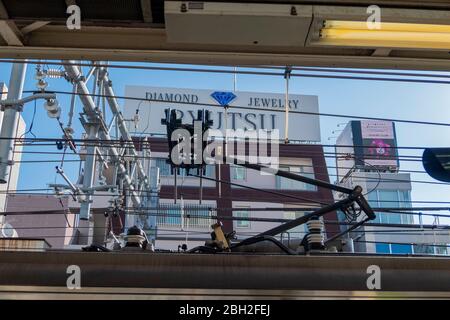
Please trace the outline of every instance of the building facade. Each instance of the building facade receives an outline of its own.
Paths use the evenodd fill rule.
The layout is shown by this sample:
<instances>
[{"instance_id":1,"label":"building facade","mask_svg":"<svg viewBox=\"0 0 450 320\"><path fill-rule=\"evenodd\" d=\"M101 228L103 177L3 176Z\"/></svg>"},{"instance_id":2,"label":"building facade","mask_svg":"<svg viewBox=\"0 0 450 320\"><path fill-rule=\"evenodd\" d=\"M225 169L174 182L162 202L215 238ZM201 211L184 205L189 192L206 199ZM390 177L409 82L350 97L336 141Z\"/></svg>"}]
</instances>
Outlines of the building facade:
<instances>
[{"instance_id":1,"label":"building facade","mask_svg":"<svg viewBox=\"0 0 450 320\"><path fill-rule=\"evenodd\" d=\"M177 176L177 183L167 161L168 151L167 139L162 138L151 138L149 142L152 156L152 166L159 167L161 186L159 203L162 209L156 213L157 227L156 248L175 249L186 242L189 248L199 245L203 245L205 240L210 238L211 224L218 220L222 222L225 233L235 231L237 239L243 239L275 227L281 223L273 221L251 221L260 218L279 221L296 218L319 207L318 202L333 203L333 197L330 190L249 169L235 165L224 164L207 166L205 177L200 183L200 178L189 176L183 171ZM280 144L280 169L329 182L322 145L306 145ZM281 236L287 239L296 239L303 238L307 231L304 224L287 232ZM326 231L330 236L338 231L337 226L325 224ZM328 220L337 220L336 212L327 215ZM190 214L190 218L182 219L183 214ZM234 220L228 218L242 218Z\"/></svg>"},{"instance_id":2,"label":"building facade","mask_svg":"<svg viewBox=\"0 0 450 320\"><path fill-rule=\"evenodd\" d=\"M428 230L421 228L424 222L421 216L415 215L408 209L412 208L411 195L412 186L410 173L401 172L398 158L395 123L386 121L350 121L336 140L336 161L338 184L350 188L360 185L365 191L368 202L374 208L390 209L389 212L376 212L376 220L370 221L369 224L382 224L378 226L364 226L349 234L348 238L352 239L355 251L360 252L388 254L450 254L447 247L450 242L450 232L442 230ZM339 216L341 222L347 222L347 217L340 211ZM339 194L334 194L338 200ZM343 230L348 226L342 226Z\"/></svg>"},{"instance_id":3,"label":"building facade","mask_svg":"<svg viewBox=\"0 0 450 320\"><path fill-rule=\"evenodd\" d=\"M321 203L333 203L333 195L329 190L271 175L232 164L207 165L204 179L188 176L184 170L175 176L167 162L169 152L165 126L161 124L165 108L176 109L177 113L184 123L192 123L198 109L206 109L212 112L213 128L223 133L227 128L227 141L239 141L239 137L231 139L228 132L259 130L273 133L277 130L278 138L275 145L278 150L277 160L280 169L329 182L323 149L320 143L320 128L318 115L290 114L289 139L291 143L283 144L285 124L284 120L285 98L283 94L277 94L250 92L229 92L172 88L156 88L132 86L126 88L126 95L146 98L152 101L127 100L124 109L124 117L129 120L129 130L143 146L141 153L147 148L151 157L151 168L159 168L161 187L159 194L159 209L156 215L156 248L175 249L185 243L190 248L199 245L203 245L206 239L210 239L211 224L221 220L225 232L235 232L238 239L242 239L270 229L289 219L298 217L319 207ZM317 96L297 95L289 95L289 109L314 113L318 113L318 100ZM305 227L301 225L280 236L286 239L301 239L305 234ZM233 156L249 156L250 148L242 149L236 146ZM339 230L337 226L325 224L326 232L333 234ZM337 220L336 212L328 214L328 220ZM278 108L281 112L274 112Z\"/></svg>"}]
</instances>

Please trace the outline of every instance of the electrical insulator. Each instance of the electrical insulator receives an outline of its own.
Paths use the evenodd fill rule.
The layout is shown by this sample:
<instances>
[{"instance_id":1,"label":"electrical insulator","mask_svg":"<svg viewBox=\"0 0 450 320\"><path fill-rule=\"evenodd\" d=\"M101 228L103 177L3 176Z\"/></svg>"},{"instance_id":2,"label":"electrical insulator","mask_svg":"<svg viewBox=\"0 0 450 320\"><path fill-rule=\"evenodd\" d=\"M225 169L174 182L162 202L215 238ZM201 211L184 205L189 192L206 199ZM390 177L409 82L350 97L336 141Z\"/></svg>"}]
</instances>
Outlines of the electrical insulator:
<instances>
[{"instance_id":1,"label":"electrical insulator","mask_svg":"<svg viewBox=\"0 0 450 320\"><path fill-rule=\"evenodd\" d=\"M64 128L64 132L66 134L62 137L69 139L72 139L73 138L73 134L74 132L73 128L69 127L65 127L67 128Z\"/></svg>"},{"instance_id":2,"label":"electrical insulator","mask_svg":"<svg viewBox=\"0 0 450 320\"><path fill-rule=\"evenodd\" d=\"M36 86L38 89L43 91L44 90L47 88L48 84L45 80L41 79L40 78L36 84Z\"/></svg>"},{"instance_id":3,"label":"electrical insulator","mask_svg":"<svg viewBox=\"0 0 450 320\"><path fill-rule=\"evenodd\" d=\"M323 229L324 231L323 221L318 218L312 218L306 223L309 232L306 237L308 244L310 250L322 250L325 248L324 243L324 238Z\"/></svg>"},{"instance_id":4,"label":"electrical insulator","mask_svg":"<svg viewBox=\"0 0 450 320\"><path fill-rule=\"evenodd\" d=\"M55 79L64 77L65 74L64 71L63 71L56 69L50 69L46 70L46 75L50 78Z\"/></svg>"},{"instance_id":5,"label":"electrical insulator","mask_svg":"<svg viewBox=\"0 0 450 320\"><path fill-rule=\"evenodd\" d=\"M129 228L126 237L125 235L126 242L125 247L136 247L141 248L145 250L147 246L148 242L147 236L146 235L144 231L136 226L132 226L134 227Z\"/></svg>"},{"instance_id":6,"label":"electrical insulator","mask_svg":"<svg viewBox=\"0 0 450 320\"><path fill-rule=\"evenodd\" d=\"M57 118L59 117L61 113L61 109L57 100L49 99L51 100L46 100L45 104L44 102L44 107L47 111L47 115L51 118Z\"/></svg>"},{"instance_id":7,"label":"electrical insulator","mask_svg":"<svg viewBox=\"0 0 450 320\"><path fill-rule=\"evenodd\" d=\"M36 80L41 80L45 78L46 76L45 72L39 69L37 69L35 77Z\"/></svg>"}]
</instances>

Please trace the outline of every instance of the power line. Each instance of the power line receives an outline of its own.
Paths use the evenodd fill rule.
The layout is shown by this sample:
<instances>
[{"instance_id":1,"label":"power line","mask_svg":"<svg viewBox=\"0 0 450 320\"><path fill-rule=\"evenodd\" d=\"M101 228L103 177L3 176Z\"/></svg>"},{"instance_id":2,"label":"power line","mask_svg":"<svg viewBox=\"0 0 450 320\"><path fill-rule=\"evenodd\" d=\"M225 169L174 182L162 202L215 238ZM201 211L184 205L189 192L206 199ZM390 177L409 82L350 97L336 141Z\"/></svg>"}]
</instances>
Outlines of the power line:
<instances>
[{"instance_id":1,"label":"power line","mask_svg":"<svg viewBox=\"0 0 450 320\"><path fill-rule=\"evenodd\" d=\"M58 161L58 159L52 160L54 159L49 159L45 160L26 160L14 161L14 163L29 164L38 164L55 163L59 163L61 162L60 158ZM84 160L79 159L81 160L64 160L65 164L67 162L74 162L78 163L84 161Z\"/></svg>"},{"instance_id":2,"label":"power line","mask_svg":"<svg viewBox=\"0 0 450 320\"><path fill-rule=\"evenodd\" d=\"M421 225L416 224L412 224L392 223L376 223L370 222L364 224L364 227L391 227L395 228L414 229L421 229L444 230L450 230L450 225L441 225L419 224ZM335 221L331 220L325 220L324 222L328 224L340 225L344 225L351 226L357 224L354 222Z\"/></svg>"},{"instance_id":3,"label":"power line","mask_svg":"<svg viewBox=\"0 0 450 320\"><path fill-rule=\"evenodd\" d=\"M51 188L47 188L45 189L30 189L20 190L0 191L0 194L15 195L40 195L47 196L51 195L58 196L52 193L48 193L28 192L31 191L55 191ZM387 203L412 203L435 204L450 204L450 201L418 200L401 201L393 200L384 200L380 202ZM324 201L329 201L332 199L310 199L304 198L306 199L301 200L302 202L307 201L312 202ZM104 196L111 197L111 194L94 194L93 197L99 197ZM132 190L127 189L122 189L120 190L126 193ZM137 192L146 193L150 193L150 191L142 190ZM227 197L224 199L232 199L236 200L236 197ZM296 190L283 190L286 191L292 191L296 192ZM209 200L216 200L216 198L212 198ZM69 196L69 194L64 194L64 196ZM172 187L171 185L167 185L168 187ZM391 209L397 209L396 207ZM215 188L214 186L210 188ZM300 200L299 198L295 200Z\"/></svg>"},{"instance_id":4,"label":"power line","mask_svg":"<svg viewBox=\"0 0 450 320\"><path fill-rule=\"evenodd\" d=\"M319 165L311 165L301 164L302 167L322 168L333 169L339 169L348 170L355 169L354 167L337 166ZM63 155L63 152L57 151L59 152L50 152L44 151L40 152L28 151L17 151L17 153L43 154L41 155L48 154ZM409 173L428 174L426 171L420 170L413 170L397 169L394 173L401 172ZM151 160L168 159L161 156L137 156L137 158L149 159ZM26 161L15 161L18 163L32 163L35 161L38 163L41 162L45 162L46 160L28 160ZM366 171L354 171L360 173L371 173ZM69 154L66 156L80 156L77 154ZM85 161L83 160L71 160L72 162L81 161ZM37 144L33 144L30 146L42 146ZM83 153L83 155L92 155L94 154ZM336 174L327 174L330 176L336 176ZM54 160L49 160L52 161L60 161L60 159L56 159ZM313 154L321 154L320 152L316 152ZM48 144L48 146L52 146L55 144ZM393 173L391 172L380 172L383 173ZM102 147L102 145L100 144L97 146ZM336 158L334 157L325 157L328 158ZM356 169L360 170L362 168L356 168ZM83 144L84 146L87 144Z\"/></svg>"},{"instance_id":5,"label":"power line","mask_svg":"<svg viewBox=\"0 0 450 320\"><path fill-rule=\"evenodd\" d=\"M193 217L191 218L201 217L208 218L212 212L231 211L237 211L270 213L275 211L282 212L302 212L306 214L318 209L318 207L299 207L251 208L242 208L238 207L230 208L204 207L206 208L196 207L185 207L183 210L185 217ZM182 212L181 207L174 208L171 205L167 206L164 205L160 207L145 207L137 209L129 207L122 208L123 212L132 215L149 216L180 217ZM398 208L398 211L394 209L374 207L372 209L378 213L398 214L409 215L428 216L433 217L450 218L450 215L442 214L432 214L430 213L412 212L419 209L434 211L450 211L450 207L441 208L431 207L413 208ZM0 215L36 215L40 214L44 215L61 214L67 214L78 215L78 208L71 208L67 207L59 210L25 211L13 211L1 212ZM93 214L104 214L109 210L106 206L103 213L102 209L97 209L91 213ZM180 214L176 214L164 213L165 211L170 212L175 209L179 210ZM407 209L411 209L411 212L402 212Z\"/></svg>"},{"instance_id":6,"label":"power line","mask_svg":"<svg viewBox=\"0 0 450 320\"><path fill-rule=\"evenodd\" d=\"M202 176L202 179L204 179L226 184L234 186L238 186L244 188L270 194L275 195L282 197L287 197L301 201L305 201L310 202L321 204L328 205L328 203L313 199L300 197L273 191L263 189L249 186L231 182L229 181ZM188 175L195 177L200 178L200 176L194 175Z\"/></svg>"},{"instance_id":7,"label":"power line","mask_svg":"<svg viewBox=\"0 0 450 320\"><path fill-rule=\"evenodd\" d=\"M291 77L301 77L337 79L346 80L360 80L377 81L400 82L417 83L440 84L450 84L450 81L442 80L414 79L407 79L412 77L416 78L420 77L425 78L448 78L449 76L442 74L407 73L393 72L358 71L354 70L344 69L317 68L293 67L292 70L307 72L332 73L340 73L361 74L376 75L399 76L408 78L391 78L352 76L326 75L321 74L299 73L291 73ZM55 62L48 62L49 65L75 65L81 67L97 67L140 70L163 71L190 72L229 74L255 75L264 76L284 76L284 72L253 71L220 69L210 69L200 68L149 66L145 66L109 64L77 63L73 64L53 61ZM42 64L42 62L34 60L24 60L2 59L0 63L16 63L21 62L31 64ZM239 66L249 69L276 69L276 67L262 66Z\"/></svg>"},{"instance_id":8,"label":"power line","mask_svg":"<svg viewBox=\"0 0 450 320\"><path fill-rule=\"evenodd\" d=\"M61 152L57 152L41 151L37 152L33 151L16 151L13 153L22 154L53 154L62 155L65 153ZM396 158L395 160L411 162L422 162L422 160L418 159L406 159ZM135 155L137 156L132 156L134 160L135 159L151 159L151 157L142 155ZM324 155L323 157L325 158L329 158L334 159L339 158L341 157L333 156L328 156ZM85 153L81 153L84 155L91 155L93 154ZM67 156L72 155L72 156L76 156L76 154L67 154ZM106 146L98 145L100 146L98 147L108 147ZM319 153L315 154L319 156ZM122 148L127 148L126 146Z\"/></svg>"},{"instance_id":9,"label":"power line","mask_svg":"<svg viewBox=\"0 0 450 320\"><path fill-rule=\"evenodd\" d=\"M114 145L119 144L124 147L132 147L140 143L145 148L147 143L142 144L142 139L148 136L150 138L156 138L167 139L167 133L147 133L143 137L141 132L140 136L134 136L135 140L112 139L108 140L99 138L95 139L90 139L86 138L78 139L74 138L69 140L75 142L95 145L98 143L103 143L106 145L110 144ZM325 144L319 143L306 143L302 140L293 140L291 138L287 144L284 139L270 139L270 141L283 142L278 144L289 147L296 147L300 146L305 149L309 147L313 148L328 147L332 148L336 147L351 148L365 148L369 149L373 148L372 146L352 144L348 145ZM36 143L41 142L47 142L64 141L64 138L40 137L26 138L28 137L1 137L0 140L16 140L20 142L31 142ZM227 142L238 143L243 143L250 145L254 140L255 144L261 143L261 139L253 139L249 137L245 137L244 139L240 139L237 137L229 137ZM385 149L422 150L428 148L427 146L386 146ZM349 154L348 152L324 151L316 151L312 150L308 152L316 153ZM407 157L411 155L399 155ZM219 138L215 138L215 140L220 140ZM151 141L146 142L151 144ZM421 157L419 156L411 156L414 157ZM299 143L292 143L296 141Z\"/></svg>"},{"instance_id":10,"label":"power line","mask_svg":"<svg viewBox=\"0 0 450 320\"><path fill-rule=\"evenodd\" d=\"M250 217L222 216L209 214L205 215L188 214L188 213L181 214L180 210L180 214L166 213L161 213L161 212L150 214L148 215L158 218L172 218L183 219L223 220L241 221L262 222L284 223L292 221L294 219L278 218ZM450 225L430 225L408 224L378 223L366 223L365 226L377 227L400 228L404 228L399 230L394 229L380 230L376 232L423 232L427 229L437 230L446 230L450 229ZM353 222L349 222L330 220L323 219L325 224L346 225L351 225L356 224ZM41 229L64 228L61 226L56 227L42 226L34 226L32 227L27 227L11 228L14 229ZM174 227L180 226L181 222L179 224L173 223ZM366 232L366 230L362 231L352 231L356 233ZM6 215L16 215L9 211ZM420 230L405 230L405 228L416 229ZM106 227L95 227L101 229ZM162 228L158 228L158 230L165 230ZM171 229L166 229L169 231L175 231ZM27 213L31 215L36 213ZM68 213L74 215L75 213ZM110 230L110 227L106 228ZM70 227L71 228L77 228L75 227Z\"/></svg>"},{"instance_id":11,"label":"power line","mask_svg":"<svg viewBox=\"0 0 450 320\"><path fill-rule=\"evenodd\" d=\"M382 233L391 234L416 235L416 234L435 235L449 235L448 231L445 233L427 230L415 230L393 229L387 229L385 230L364 230L364 233L384 234ZM5 227L2 229L13 230L34 230L57 229L98 229L111 230L111 227L97 226L80 226L76 227L72 226L34 226L32 227L10 227L12 228ZM157 227L158 231L181 232L187 232L194 233L199 230L187 230L167 229ZM290 219L265 219L260 222L286 222L291 221ZM241 220L255 222L252 218L237 219L237 217L226 217L229 218L233 218L233 220ZM308 232L294 231L292 232L286 232L292 234L305 234ZM240 232L247 234L259 234L256 232ZM363 231L350 231L350 233L360 233ZM189 219L189 216L184 218ZM205 231L204 233L211 233ZM194 225L189 227L195 227ZM420 225L418 228L420 229ZM255 221L258 222L259 220ZM450 237L449 240L450 243Z\"/></svg>"},{"instance_id":12,"label":"power line","mask_svg":"<svg viewBox=\"0 0 450 320\"><path fill-rule=\"evenodd\" d=\"M62 161L59 159L44 159L42 160L23 160L15 161L15 163L39 163L56 162L58 163ZM321 165L306 165L302 164L301 167L323 168L336 169L336 168L340 169L347 170L353 169L353 167L320 166ZM413 170L396 170L399 172L409 173L424 174L429 174L425 171ZM72 159L70 160L65 160L65 162L81 162L85 160L80 159ZM155 160L166 159L161 157L146 157L145 159ZM444 183L429 181L424 181L422 183L445 184L449 183ZM419 183L423 181L414 180L397 180L405 182L409 181ZM337 174L327 173L327 175L331 177L333 176L337 176ZM357 171L355 173L371 173L373 172ZM365 179L379 179L374 177L368 177ZM391 173L393 172L387 172L387 174L394 174L397 172ZM388 179L392 180L398 181L395 179ZM78 156L75 153L74 156ZM389 178L382 178L387 179ZM381 172L384 173L386 172Z\"/></svg>"},{"instance_id":13,"label":"power line","mask_svg":"<svg viewBox=\"0 0 450 320\"><path fill-rule=\"evenodd\" d=\"M393 122L413 124L427 125L442 126L449 127L450 125L449 123L434 122L426 121L413 120L399 119L388 118L359 116L353 115L312 112L291 110L288 112L295 114L299 114L330 117L349 118L367 120L392 121ZM200 106L207 106L218 107L214 104L203 103L199 103L176 101L167 101L155 99L142 98L126 96L117 96L119 95L112 96L100 94L86 93L74 93L79 96L104 97L106 98L111 97L118 99L154 102L170 103L191 105ZM264 109L240 106L229 106L229 108L250 110L265 111L270 111L283 113L286 111L277 109L269 108ZM60 94L73 95L73 92L61 91L51 91L56 94ZM31 93L36 92L33 90L28 90L23 92Z\"/></svg>"},{"instance_id":14,"label":"power line","mask_svg":"<svg viewBox=\"0 0 450 320\"><path fill-rule=\"evenodd\" d=\"M113 146L127 148L136 147L136 144L139 144L139 141L135 142L131 141L123 142L119 141L107 140L101 141L100 140L93 142L81 142L84 147L91 146L104 147L108 147ZM338 156L338 158L346 158L348 157L353 158L357 155L355 153L347 152L341 152L319 151L305 151L305 154L318 155L342 155L342 157ZM422 161L422 156L416 155L394 155L390 156L387 156L382 159L387 160L394 160L407 161L407 159L419 159L416 161ZM34 144L29 144L25 143L16 143L16 145L25 146L33 146L37 147L48 146L54 146L55 144L51 143L47 143L31 142ZM139 147L142 150L152 150L150 145L143 145ZM54 141L61 141L61 139L55 138ZM371 160L370 157L366 160ZM406 159L400 159L404 157ZM151 142L147 143L151 144Z\"/></svg>"}]
</instances>

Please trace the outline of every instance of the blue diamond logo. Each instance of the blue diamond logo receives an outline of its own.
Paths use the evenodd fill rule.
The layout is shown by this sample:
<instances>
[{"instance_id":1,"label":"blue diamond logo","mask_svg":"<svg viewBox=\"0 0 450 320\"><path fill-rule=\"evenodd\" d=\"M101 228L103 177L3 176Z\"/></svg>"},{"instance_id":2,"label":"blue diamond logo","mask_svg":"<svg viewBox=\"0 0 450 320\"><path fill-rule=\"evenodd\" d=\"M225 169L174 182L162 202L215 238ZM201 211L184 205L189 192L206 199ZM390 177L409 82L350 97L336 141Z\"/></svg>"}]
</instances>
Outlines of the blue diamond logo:
<instances>
[{"instance_id":1,"label":"blue diamond logo","mask_svg":"<svg viewBox=\"0 0 450 320\"><path fill-rule=\"evenodd\" d=\"M211 94L211 97L215 99L221 106L228 106L230 102L236 98L236 95L231 92L215 92Z\"/></svg>"}]
</instances>

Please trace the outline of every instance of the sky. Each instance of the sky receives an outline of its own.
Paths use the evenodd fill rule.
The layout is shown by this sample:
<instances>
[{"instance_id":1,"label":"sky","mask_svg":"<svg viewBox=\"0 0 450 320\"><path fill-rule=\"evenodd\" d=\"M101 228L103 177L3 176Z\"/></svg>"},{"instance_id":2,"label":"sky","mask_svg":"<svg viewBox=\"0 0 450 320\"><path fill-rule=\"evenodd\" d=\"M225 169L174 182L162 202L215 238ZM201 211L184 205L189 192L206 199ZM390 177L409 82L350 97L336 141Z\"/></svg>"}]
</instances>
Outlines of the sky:
<instances>
[{"instance_id":1,"label":"sky","mask_svg":"<svg viewBox=\"0 0 450 320\"><path fill-rule=\"evenodd\" d=\"M359 116L391 118L437 122L450 122L450 95L449 84L435 84L396 82L349 80L300 77L292 77L290 81L290 93L297 94L317 95L319 99L319 110L323 113L345 114ZM234 74L140 70L127 70L110 68L110 75L116 95L124 95L125 85L135 85L232 91L234 86ZM396 123L397 142L399 146L438 147L450 147L450 127ZM22 163L19 180L18 189L46 189L48 183L62 182L56 173L55 166L60 163ZM236 91L284 93L286 80L281 76L236 75ZM61 138L62 132L55 120L47 117L42 101L38 101L32 132L38 137L51 138ZM450 185L442 185L413 183L412 201L450 201ZM332 131L342 129L342 125L352 119L328 117L324 116L320 118L322 144L333 144L339 132L333 134ZM49 79L49 90L71 91L71 85L63 79ZM24 90L35 90L35 65L29 64ZM61 160L61 155L23 154L22 160ZM70 101L70 96L61 94L58 98L63 111L62 121L66 124ZM78 114L81 110L81 103L77 100L74 122L75 137L80 139L82 131ZM65 172L75 181L78 175L78 163L67 162L63 164ZM34 103L29 103L25 107L22 115L28 128L32 121L34 110ZM400 168L406 170L424 170L420 161L401 161ZM11 64L0 63L0 82L9 82ZM56 146L30 146L25 147L24 151L29 152L44 151L57 152ZM426 174L420 173L412 173L411 180L436 181ZM421 150L399 150L399 154L421 156ZM328 165L333 166L335 161L328 159ZM335 169L329 169L329 174L335 174ZM77 159L69 155L65 159ZM124 101L118 100L123 107ZM329 147L326 151L335 151ZM330 176L332 183L335 177Z\"/></svg>"}]
</instances>

